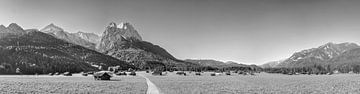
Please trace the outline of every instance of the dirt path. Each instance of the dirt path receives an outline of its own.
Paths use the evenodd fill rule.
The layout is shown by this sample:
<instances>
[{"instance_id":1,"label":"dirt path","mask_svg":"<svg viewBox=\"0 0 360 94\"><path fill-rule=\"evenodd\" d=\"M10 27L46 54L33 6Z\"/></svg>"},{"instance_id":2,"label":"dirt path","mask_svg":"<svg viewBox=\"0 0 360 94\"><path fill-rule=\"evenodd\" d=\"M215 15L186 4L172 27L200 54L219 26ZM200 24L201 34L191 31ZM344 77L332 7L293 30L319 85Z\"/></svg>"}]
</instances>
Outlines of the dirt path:
<instances>
[{"instance_id":1,"label":"dirt path","mask_svg":"<svg viewBox=\"0 0 360 94\"><path fill-rule=\"evenodd\" d=\"M144 78L145 78L148 86L147 93L145 94L164 94L160 92L156 85L151 82L148 78L142 75L139 75Z\"/></svg>"}]
</instances>

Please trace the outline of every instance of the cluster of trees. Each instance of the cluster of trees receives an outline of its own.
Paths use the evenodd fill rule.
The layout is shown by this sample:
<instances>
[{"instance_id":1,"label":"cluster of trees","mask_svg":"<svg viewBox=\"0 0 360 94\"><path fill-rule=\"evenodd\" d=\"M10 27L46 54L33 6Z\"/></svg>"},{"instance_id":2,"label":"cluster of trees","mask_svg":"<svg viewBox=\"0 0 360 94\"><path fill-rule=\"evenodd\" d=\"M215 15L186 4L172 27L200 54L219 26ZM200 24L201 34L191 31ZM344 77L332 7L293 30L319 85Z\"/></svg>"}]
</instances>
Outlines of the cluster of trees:
<instances>
[{"instance_id":1,"label":"cluster of trees","mask_svg":"<svg viewBox=\"0 0 360 94\"><path fill-rule=\"evenodd\" d=\"M353 72L354 73L360 73L360 65L351 65L353 66L348 65L339 67L333 67L329 65L314 65L312 66L302 67L284 68L263 68L264 72L271 73L275 73L290 74L333 74L334 72L345 73Z\"/></svg>"},{"instance_id":2,"label":"cluster of trees","mask_svg":"<svg viewBox=\"0 0 360 94\"><path fill-rule=\"evenodd\" d=\"M262 68L258 67L252 67L248 66L244 67L228 67L220 68L208 66L185 66L181 67L177 66L164 66L166 65L160 66L156 66L154 65L159 65L157 64L153 65L150 65L146 68L142 70L153 70L170 71L193 71L197 72L208 71L219 71L223 72L228 71L249 71L258 72L262 71Z\"/></svg>"}]
</instances>

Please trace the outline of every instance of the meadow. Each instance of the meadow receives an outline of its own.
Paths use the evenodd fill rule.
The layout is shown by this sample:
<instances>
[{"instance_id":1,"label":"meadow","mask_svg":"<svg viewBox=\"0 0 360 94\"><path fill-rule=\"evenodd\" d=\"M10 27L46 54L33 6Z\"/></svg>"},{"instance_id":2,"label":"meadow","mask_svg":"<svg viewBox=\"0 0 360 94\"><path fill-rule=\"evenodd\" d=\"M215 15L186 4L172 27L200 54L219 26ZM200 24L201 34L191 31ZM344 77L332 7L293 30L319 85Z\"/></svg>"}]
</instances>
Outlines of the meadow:
<instances>
[{"instance_id":1,"label":"meadow","mask_svg":"<svg viewBox=\"0 0 360 94\"><path fill-rule=\"evenodd\" d=\"M27 93L36 94L47 94L51 93L60 94L75 94L73 93L80 94L142 94L146 93L147 87L145 79L141 77L135 76L136 77L130 76L120 76L114 77L109 81L95 81L93 76L84 76L76 75L67 77L63 76L55 76L41 75L37 76L31 75L0 75L0 93L5 94L11 93L20 94L29 94Z\"/></svg>"},{"instance_id":2,"label":"meadow","mask_svg":"<svg viewBox=\"0 0 360 94\"><path fill-rule=\"evenodd\" d=\"M149 74L146 76L165 94L249 94L247 93L254 94L360 94L360 74L345 74L323 75L288 75L278 74L258 73L254 76L249 75L245 76L236 74L233 74L230 76L223 75L219 76L210 76L210 73L205 73L201 76L194 76L195 73L191 73L187 76L181 76L174 73L168 73L168 76L152 76Z\"/></svg>"},{"instance_id":3,"label":"meadow","mask_svg":"<svg viewBox=\"0 0 360 94\"><path fill-rule=\"evenodd\" d=\"M210 76L210 72L205 72L200 76L196 76L194 72L191 73L187 72L187 76L176 75L175 72L169 73L165 76L154 76L149 73L142 72L138 72L139 75L143 75L151 80L163 94L250 94L303 94L360 94L360 74L345 74L323 75L287 75L279 74L257 73L253 76L247 75L246 76L233 73L229 76L223 74L219 76ZM75 94L73 93L82 94L145 94L147 90L147 85L145 79L140 76L115 76L109 81L95 81L92 76L84 76L76 75L67 77L63 76L54 76L42 75L38 76L30 75L0 75L0 93L9 93L22 94L27 93L40 94L47 94L51 93L60 94Z\"/></svg>"}]
</instances>

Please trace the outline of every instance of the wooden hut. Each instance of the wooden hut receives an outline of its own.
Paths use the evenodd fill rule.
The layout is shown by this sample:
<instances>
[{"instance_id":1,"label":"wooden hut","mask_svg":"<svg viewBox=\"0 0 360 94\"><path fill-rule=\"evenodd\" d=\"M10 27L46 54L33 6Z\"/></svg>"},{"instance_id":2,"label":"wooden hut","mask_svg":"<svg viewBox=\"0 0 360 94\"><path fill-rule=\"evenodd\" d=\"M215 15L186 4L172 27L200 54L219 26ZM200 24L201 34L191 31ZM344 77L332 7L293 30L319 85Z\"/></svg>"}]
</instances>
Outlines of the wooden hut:
<instances>
[{"instance_id":1,"label":"wooden hut","mask_svg":"<svg viewBox=\"0 0 360 94\"><path fill-rule=\"evenodd\" d=\"M162 75L162 71L157 71L159 70L155 71L151 74L154 75Z\"/></svg>"},{"instance_id":2,"label":"wooden hut","mask_svg":"<svg viewBox=\"0 0 360 94\"><path fill-rule=\"evenodd\" d=\"M72 73L68 72L64 72L63 75L66 76L72 76Z\"/></svg>"},{"instance_id":3,"label":"wooden hut","mask_svg":"<svg viewBox=\"0 0 360 94\"><path fill-rule=\"evenodd\" d=\"M176 73L178 75L182 75L186 76L186 73L184 71L181 71Z\"/></svg>"},{"instance_id":4,"label":"wooden hut","mask_svg":"<svg viewBox=\"0 0 360 94\"><path fill-rule=\"evenodd\" d=\"M112 78L112 73L107 71L99 71L101 72L97 72L92 75L94 75L94 79L97 80L110 80L111 76Z\"/></svg>"},{"instance_id":5,"label":"wooden hut","mask_svg":"<svg viewBox=\"0 0 360 94\"><path fill-rule=\"evenodd\" d=\"M81 75L85 76L89 76L88 75L87 73L81 73Z\"/></svg>"},{"instance_id":6,"label":"wooden hut","mask_svg":"<svg viewBox=\"0 0 360 94\"><path fill-rule=\"evenodd\" d=\"M231 72L229 71L224 74L228 75L231 75Z\"/></svg>"},{"instance_id":7,"label":"wooden hut","mask_svg":"<svg viewBox=\"0 0 360 94\"><path fill-rule=\"evenodd\" d=\"M118 72L115 74L121 76L122 75L126 76L128 74L125 72Z\"/></svg>"},{"instance_id":8,"label":"wooden hut","mask_svg":"<svg viewBox=\"0 0 360 94\"><path fill-rule=\"evenodd\" d=\"M132 73L131 71L129 75L136 76L136 72L134 71L132 71Z\"/></svg>"},{"instance_id":9,"label":"wooden hut","mask_svg":"<svg viewBox=\"0 0 360 94\"><path fill-rule=\"evenodd\" d=\"M199 75L200 77L201 73L200 72L196 72L195 75Z\"/></svg>"}]
</instances>

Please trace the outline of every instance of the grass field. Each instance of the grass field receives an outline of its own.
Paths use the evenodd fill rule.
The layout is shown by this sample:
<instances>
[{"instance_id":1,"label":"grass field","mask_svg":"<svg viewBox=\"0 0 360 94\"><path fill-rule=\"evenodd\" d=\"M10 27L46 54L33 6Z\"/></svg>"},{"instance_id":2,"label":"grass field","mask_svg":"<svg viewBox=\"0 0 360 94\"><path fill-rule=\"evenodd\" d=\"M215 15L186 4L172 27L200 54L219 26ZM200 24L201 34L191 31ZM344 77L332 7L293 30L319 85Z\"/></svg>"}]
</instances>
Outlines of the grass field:
<instances>
[{"instance_id":1,"label":"grass field","mask_svg":"<svg viewBox=\"0 0 360 94\"><path fill-rule=\"evenodd\" d=\"M37 76L29 76L9 75L5 76L0 74L0 93L15 93L19 94L26 93L26 94L31 93L36 94L40 93L45 94L51 93L66 94L75 94L73 93L80 94L142 94L146 93L147 87L146 82L144 78L138 76L134 77L130 76L123 76L113 77L111 81L95 81L92 76L73 76L69 77L59 76L49 76L45 75Z\"/></svg>"},{"instance_id":2,"label":"grass field","mask_svg":"<svg viewBox=\"0 0 360 94\"><path fill-rule=\"evenodd\" d=\"M144 72L138 72L138 74L144 75L148 78L165 94L245 94L249 93L254 94L254 93L263 94L312 94L360 94L360 74L346 74L324 75L293 75L271 74L264 73L256 74L256 76L246 76L234 74L230 76L223 75L217 76L210 76L210 73L203 73L202 76L195 76L194 73L188 73L188 76L181 76L174 74L177 72L170 73L166 76L153 76ZM0 75L0 93L15 93L19 94L24 93L33 93L37 94L39 93L46 94L50 93L67 94L75 94L73 93L82 94L146 94L147 86L145 79L139 76L119 76L115 77L110 81L95 81L92 76L73 76L69 77L59 76L46 76L48 75L36 76Z\"/></svg>"},{"instance_id":3,"label":"grass field","mask_svg":"<svg viewBox=\"0 0 360 94\"><path fill-rule=\"evenodd\" d=\"M234 74L231 76L210 76L210 73L206 73L202 76L195 76L193 72L190 76L183 76L175 75L175 72L169 74L166 76L152 76L148 73L147 76L163 93L168 94L241 94L248 93L255 94L253 93L268 94L289 94L293 93L298 94L342 94L346 93L355 94L360 94L360 74L346 74L324 75L291 75L273 74L261 73L254 76L245 76Z\"/></svg>"}]
</instances>

